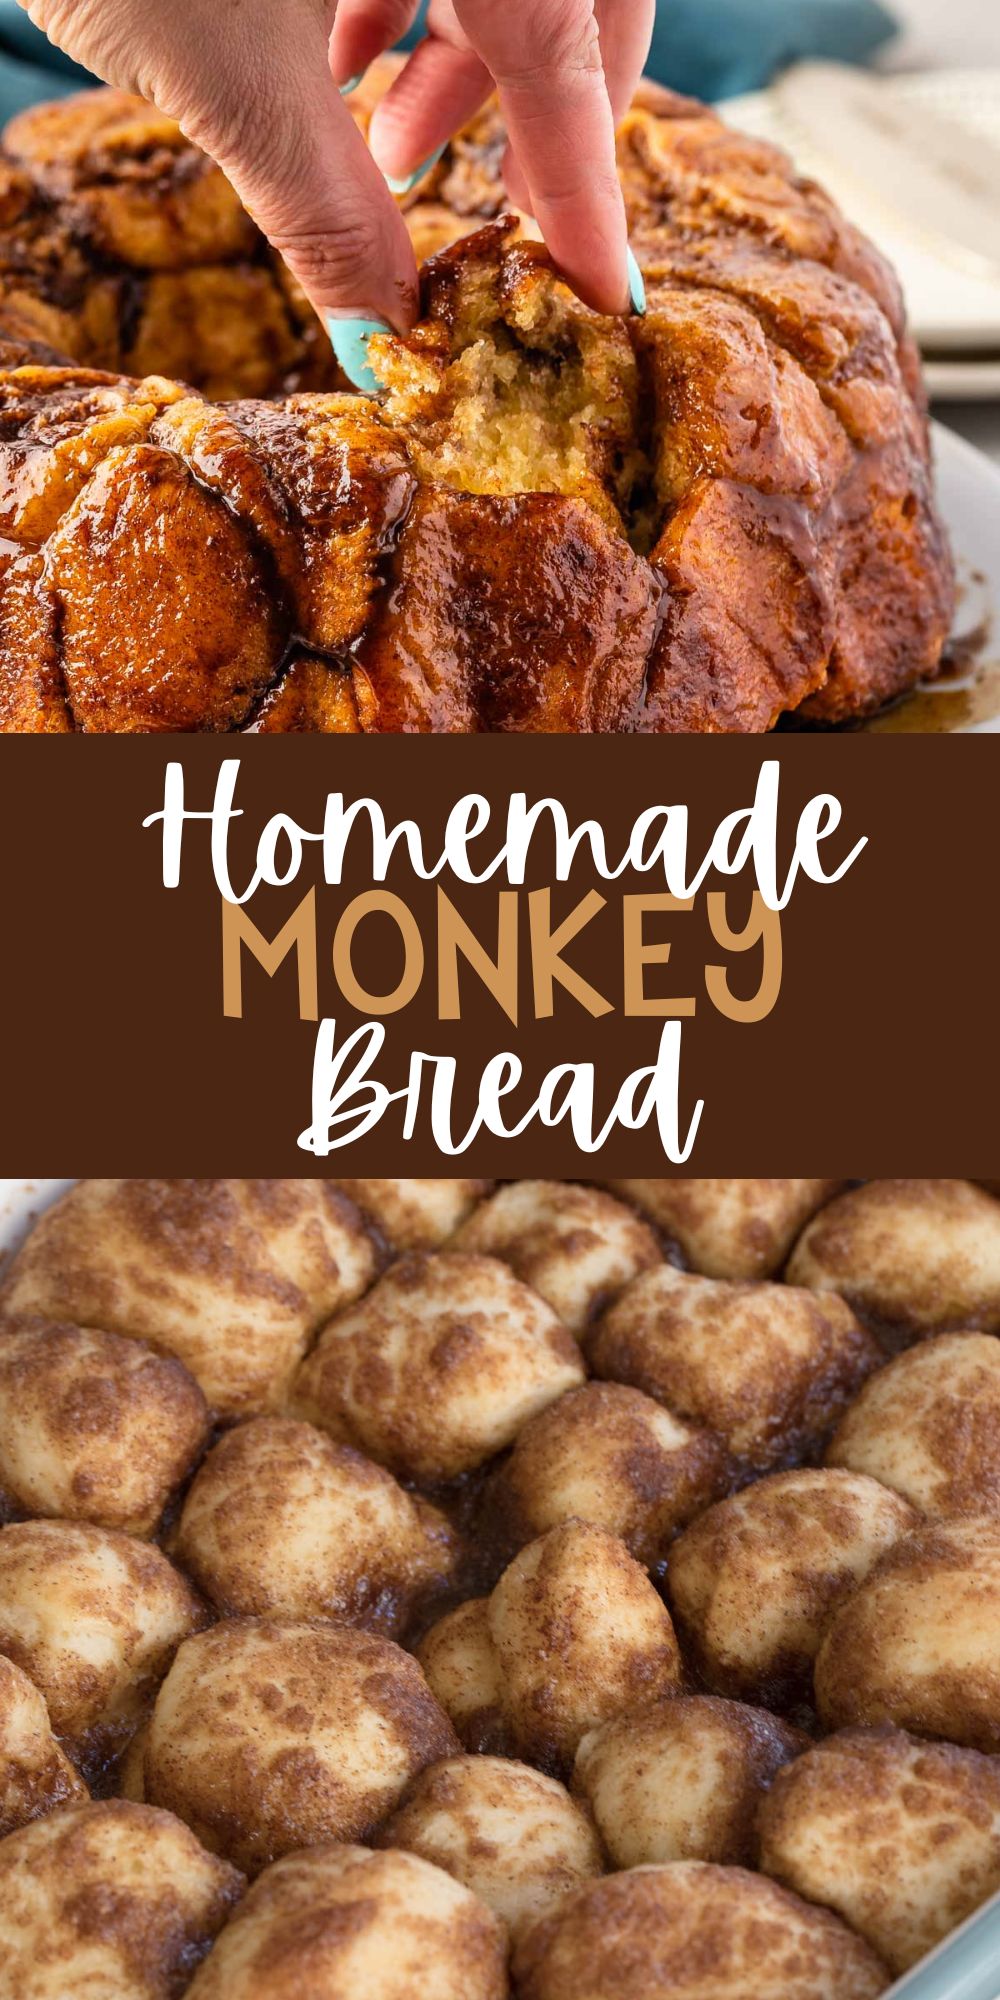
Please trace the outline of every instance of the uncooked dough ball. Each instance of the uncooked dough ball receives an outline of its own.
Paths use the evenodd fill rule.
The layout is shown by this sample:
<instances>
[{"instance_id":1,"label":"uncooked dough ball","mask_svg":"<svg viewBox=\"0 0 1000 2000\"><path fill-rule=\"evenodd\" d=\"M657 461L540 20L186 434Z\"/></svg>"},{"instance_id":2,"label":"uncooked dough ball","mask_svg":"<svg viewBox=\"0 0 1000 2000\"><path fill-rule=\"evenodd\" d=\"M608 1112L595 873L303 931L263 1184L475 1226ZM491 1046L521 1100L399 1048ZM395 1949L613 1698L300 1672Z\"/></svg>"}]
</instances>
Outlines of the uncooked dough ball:
<instances>
[{"instance_id":1,"label":"uncooked dough ball","mask_svg":"<svg viewBox=\"0 0 1000 2000\"><path fill-rule=\"evenodd\" d=\"M15 1833L0 1844L0 2000L160 2000L177 2000L194 1966L216 1936L242 1893L243 1880L236 1870L204 1851L189 1830L169 1814L116 1799L67 1807Z\"/></svg>"},{"instance_id":2,"label":"uncooked dough ball","mask_svg":"<svg viewBox=\"0 0 1000 2000\"><path fill-rule=\"evenodd\" d=\"M40 1521L10 1525L0 1530L0 1651L19 1665L45 1696L53 1728L76 1761L88 1764L120 1749L143 1715L180 1642L197 1628L204 1614L192 1590L159 1549L119 1533L83 1523Z\"/></svg>"},{"instance_id":3,"label":"uncooked dough ball","mask_svg":"<svg viewBox=\"0 0 1000 2000\"><path fill-rule=\"evenodd\" d=\"M427 1482L447 1481L467 1472L510 1444L528 1418L584 1378L579 1348L547 1304L498 1261L481 1256L441 1253L409 1256L395 1264L359 1306L331 1321L299 1373L293 1399L297 1414L357 1444L401 1476Z\"/></svg>"},{"instance_id":4,"label":"uncooked dough ball","mask_svg":"<svg viewBox=\"0 0 1000 2000\"><path fill-rule=\"evenodd\" d=\"M208 1432L208 1413L201 1390L182 1363L118 1335L34 1318L0 1328L0 1486L18 1511L31 1515L86 1520L141 1536L152 1535L169 1498L199 1454Z\"/></svg>"},{"instance_id":5,"label":"uncooked dough ball","mask_svg":"<svg viewBox=\"0 0 1000 2000\"><path fill-rule=\"evenodd\" d=\"M520 1762L484 1755L449 1758L427 1769L414 1783L405 1802L382 1829L378 1845L413 1852L455 1876L503 1920L514 1937L584 1881L603 1873L603 1855L591 1818L558 1781Z\"/></svg>"},{"instance_id":6,"label":"uncooked dough ball","mask_svg":"<svg viewBox=\"0 0 1000 2000\"><path fill-rule=\"evenodd\" d=\"M374 1224L383 1240L396 1252L436 1248L446 1241L479 1201L493 1186L492 1180L452 1178L357 1179L338 1178L333 1184L342 1189Z\"/></svg>"},{"instance_id":7,"label":"uncooked dough ball","mask_svg":"<svg viewBox=\"0 0 1000 2000\"><path fill-rule=\"evenodd\" d=\"M871 1377L844 1415L827 1452L827 1463L870 1474L900 1493L925 1514L936 1516L985 1511L1000 1512L1000 1341L993 1335L972 1332L936 1335L907 1350Z\"/></svg>"},{"instance_id":8,"label":"uncooked dough ball","mask_svg":"<svg viewBox=\"0 0 1000 2000\"><path fill-rule=\"evenodd\" d=\"M55 1740L44 1698L24 1673L10 1661L0 1655L0 1838L63 1804L88 1797L85 1785Z\"/></svg>"},{"instance_id":9,"label":"uncooked dough ball","mask_svg":"<svg viewBox=\"0 0 1000 2000\"><path fill-rule=\"evenodd\" d=\"M514 1988L519 2000L874 2000L889 1984L888 1971L867 1945L827 1911L814 1908L762 1875L690 1860L614 1874L575 1893L528 1932L513 1956Z\"/></svg>"},{"instance_id":10,"label":"uncooked dough ball","mask_svg":"<svg viewBox=\"0 0 1000 2000\"><path fill-rule=\"evenodd\" d=\"M887 1722L990 1752L1000 1751L1000 1522L994 1517L974 1517L923 1526L899 1541L830 1621L816 1661L815 1686L819 1715L826 1728Z\"/></svg>"},{"instance_id":11,"label":"uncooked dough ball","mask_svg":"<svg viewBox=\"0 0 1000 2000\"><path fill-rule=\"evenodd\" d=\"M397 1803L405 1787L425 1765L457 1750L456 1737L413 1658L387 1639L329 1624L232 1619L198 1635L180 1649L156 1701L147 1737L143 1776L146 1798L179 1814L208 1846L253 1873L281 1854L325 1841L367 1839Z\"/></svg>"},{"instance_id":12,"label":"uncooked dough ball","mask_svg":"<svg viewBox=\"0 0 1000 2000\"><path fill-rule=\"evenodd\" d=\"M965 1326L1000 1332L1000 1204L966 1180L886 1179L871 1182L836 1199L805 1231L789 1263L789 1282L838 1292L860 1312L898 1338Z\"/></svg>"},{"instance_id":13,"label":"uncooked dough ball","mask_svg":"<svg viewBox=\"0 0 1000 2000\"><path fill-rule=\"evenodd\" d=\"M897 1974L907 1970L1000 1887L1000 1764L993 1758L948 1744L930 1744L891 1728L842 1732L815 1746L779 1776L760 1813L761 1866L807 1899L834 1909L873 1946Z\"/></svg>"},{"instance_id":14,"label":"uncooked dough ball","mask_svg":"<svg viewBox=\"0 0 1000 2000\"><path fill-rule=\"evenodd\" d=\"M664 1266L635 1280L586 1337L585 1348L594 1370L600 1376L627 1381L663 1403L679 1418L713 1429L723 1437L734 1459L756 1470L766 1470L820 1440L882 1357L845 1302L782 1285L738 1283L686 1275Z\"/></svg>"},{"instance_id":15,"label":"uncooked dough ball","mask_svg":"<svg viewBox=\"0 0 1000 2000\"><path fill-rule=\"evenodd\" d=\"M488 1491L487 1502L504 1543L514 1548L575 1516L611 1530L646 1566L656 1563L674 1532L712 1502L726 1486L726 1456L718 1438L711 1431L691 1428L637 1389L611 1382L591 1382L567 1394L527 1423Z\"/></svg>"},{"instance_id":16,"label":"uncooked dough ball","mask_svg":"<svg viewBox=\"0 0 1000 2000\"><path fill-rule=\"evenodd\" d=\"M501 1720L501 1740L518 1754L556 1771L568 1768L581 1737L598 1723L677 1690L681 1679L680 1655L669 1614L646 1574L614 1536L591 1524L573 1521L556 1528L523 1549L504 1572L489 1599L460 1626L459 1659L432 1629L419 1654L440 1701L447 1703L450 1681L459 1685L464 1700L452 1718L464 1732L464 1713L482 1716L485 1696L491 1697Z\"/></svg>"},{"instance_id":17,"label":"uncooked dough ball","mask_svg":"<svg viewBox=\"0 0 1000 2000\"><path fill-rule=\"evenodd\" d=\"M578 1749L573 1776L574 1787L588 1800L603 1841L616 1869L688 1859L752 1865L756 1858L755 1816L761 1798L778 1770L808 1746L807 1737L767 1711L711 1696L679 1696L634 1714L618 1718L585 1736Z\"/></svg>"},{"instance_id":18,"label":"uncooked dough ball","mask_svg":"<svg viewBox=\"0 0 1000 2000\"><path fill-rule=\"evenodd\" d=\"M324 1846L280 1859L254 1883L238 1912L195 1977L186 2000L416 2000L507 2000L504 1933L497 1919L451 1876L408 1853L373 1853L356 1846Z\"/></svg>"},{"instance_id":19,"label":"uncooked dough ball","mask_svg":"<svg viewBox=\"0 0 1000 2000\"><path fill-rule=\"evenodd\" d=\"M686 1530L671 1551L668 1576L670 1602L709 1685L718 1692L756 1698L775 1706L807 1690L813 1663L831 1613L895 1542L918 1524L919 1516L898 1496L868 1477L843 1471L806 1469L773 1475L718 1503Z\"/></svg>"},{"instance_id":20,"label":"uncooked dough ball","mask_svg":"<svg viewBox=\"0 0 1000 2000\"><path fill-rule=\"evenodd\" d=\"M225 1433L203 1463L186 1498L174 1547L178 1559L221 1615L332 1619L391 1632L400 1630L420 1599L450 1576L457 1558L457 1539L443 1515L425 1501L404 1491L386 1470L306 1423L271 1416L256 1418Z\"/></svg>"},{"instance_id":21,"label":"uncooked dough ball","mask_svg":"<svg viewBox=\"0 0 1000 2000\"><path fill-rule=\"evenodd\" d=\"M34 1312L139 1338L185 1362L218 1413L229 1416L279 1406L311 1336L329 1314L356 1299L375 1275L377 1250L355 1207L339 1190L319 1180L103 1179L80 1181L39 1220L11 1267L0 1294L6 1312Z\"/></svg>"},{"instance_id":22,"label":"uncooked dough ball","mask_svg":"<svg viewBox=\"0 0 1000 2000\"><path fill-rule=\"evenodd\" d=\"M704 1179L682 1178L613 1180L605 1184L636 1204L669 1237L678 1244L691 1268L714 1278L765 1279L781 1267L798 1233L817 1209L845 1184L841 1181L814 1179Z\"/></svg>"},{"instance_id":23,"label":"uncooked dough ball","mask_svg":"<svg viewBox=\"0 0 1000 2000\"><path fill-rule=\"evenodd\" d=\"M663 1261L654 1233L633 1211L599 1190L568 1182L523 1180L505 1186L483 1203L457 1233L456 1247L499 1257L508 1263L517 1275L548 1301L565 1325L576 1333L638 1273Z\"/></svg>"}]
</instances>

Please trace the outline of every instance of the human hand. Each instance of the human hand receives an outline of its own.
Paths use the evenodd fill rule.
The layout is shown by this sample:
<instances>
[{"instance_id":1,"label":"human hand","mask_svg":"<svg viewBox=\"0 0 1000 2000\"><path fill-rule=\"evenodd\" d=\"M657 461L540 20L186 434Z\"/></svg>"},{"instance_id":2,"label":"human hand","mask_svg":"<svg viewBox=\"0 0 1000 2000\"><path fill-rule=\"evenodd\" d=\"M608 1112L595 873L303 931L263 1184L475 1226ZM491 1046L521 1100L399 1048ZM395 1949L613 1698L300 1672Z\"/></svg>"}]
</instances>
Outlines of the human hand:
<instances>
[{"instance_id":1,"label":"human hand","mask_svg":"<svg viewBox=\"0 0 1000 2000\"><path fill-rule=\"evenodd\" d=\"M354 343L361 366L347 371L363 380L363 339L379 320L405 332L417 313L417 275L410 239L384 176L410 177L498 89L510 137L506 181L514 204L532 210L558 267L581 297L600 311L626 310L630 285L624 210L615 167L614 128L638 81L652 32L654 0L431 0L426 34L374 115L368 149L345 104L342 89L407 30L418 9L415 0L267 0L117 0L21 0L32 20L62 49L107 81L151 100L222 167L258 224L287 262L328 324L338 352Z\"/></svg>"}]
</instances>

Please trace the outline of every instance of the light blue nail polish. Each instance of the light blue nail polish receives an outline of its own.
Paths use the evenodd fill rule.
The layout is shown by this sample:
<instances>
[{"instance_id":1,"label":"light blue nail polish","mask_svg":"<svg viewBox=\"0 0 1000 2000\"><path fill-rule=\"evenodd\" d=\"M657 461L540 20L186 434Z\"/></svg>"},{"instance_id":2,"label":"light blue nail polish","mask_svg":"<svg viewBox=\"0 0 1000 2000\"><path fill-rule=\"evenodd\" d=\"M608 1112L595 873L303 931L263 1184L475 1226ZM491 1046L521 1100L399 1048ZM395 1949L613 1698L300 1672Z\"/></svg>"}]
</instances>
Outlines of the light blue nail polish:
<instances>
[{"instance_id":1,"label":"light blue nail polish","mask_svg":"<svg viewBox=\"0 0 1000 2000\"><path fill-rule=\"evenodd\" d=\"M441 146L426 159L406 178L397 178L386 173L385 178L390 191L395 195L402 195L411 191L418 183L437 163L443 155L445 147Z\"/></svg>"},{"instance_id":2,"label":"light blue nail polish","mask_svg":"<svg viewBox=\"0 0 1000 2000\"><path fill-rule=\"evenodd\" d=\"M340 88L340 93L342 97L346 97L350 95L358 88L368 71L364 70L349 78Z\"/></svg>"},{"instance_id":3,"label":"light blue nail polish","mask_svg":"<svg viewBox=\"0 0 1000 2000\"><path fill-rule=\"evenodd\" d=\"M630 300L632 312L638 316L645 316L647 309L646 287L643 276L633 251L629 247L627 255Z\"/></svg>"},{"instance_id":4,"label":"light blue nail polish","mask_svg":"<svg viewBox=\"0 0 1000 2000\"><path fill-rule=\"evenodd\" d=\"M371 394L378 393L380 385L368 362L367 355L368 342L372 334L391 331L388 323L378 317L338 317L332 314L327 316L327 329L336 358L344 372L358 390Z\"/></svg>"}]
</instances>

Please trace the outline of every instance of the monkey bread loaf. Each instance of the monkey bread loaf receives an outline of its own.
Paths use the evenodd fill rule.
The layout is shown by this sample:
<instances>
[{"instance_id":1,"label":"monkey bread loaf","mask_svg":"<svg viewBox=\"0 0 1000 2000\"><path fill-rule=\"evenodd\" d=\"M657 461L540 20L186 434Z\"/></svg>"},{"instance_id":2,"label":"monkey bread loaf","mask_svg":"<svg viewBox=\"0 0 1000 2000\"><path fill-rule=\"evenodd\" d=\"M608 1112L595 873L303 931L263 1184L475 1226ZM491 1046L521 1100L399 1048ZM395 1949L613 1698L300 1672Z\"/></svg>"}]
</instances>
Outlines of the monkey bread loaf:
<instances>
[{"instance_id":1,"label":"monkey bread loaf","mask_svg":"<svg viewBox=\"0 0 1000 2000\"><path fill-rule=\"evenodd\" d=\"M875 2000L1000 1888L1000 1200L974 1181L674 1178L668 1180L102 1179L75 1181L35 1219L0 1273L0 2000ZM93 184L94 210L118 228L112 182ZM197 226L178 190L178 229Z\"/></svg>"},{"instance_id":2,"label":"monkey bread loaf","mask_svg":"<svg viewBox=\"0 0 1000 2000\"><path fill-rule=\"evenodd\" d=\"M12 731L765 731L790 712L831 724L869 713L939 666L954 603L950 556L934 506L924 396L895 278L882 258L777 148L739 135L699 104L644 85L618 131L619 166L631 238L649 296L645 318L602 318L577 302L504 197L500 113L491 103L452 141L403 203L422 273L419 321L409 335L379 334L368 346L378 394L349 394L318 320L219 172L149 105L118 91L92 92L20 114L6 130L0 184L0 727ZM387 58L349 102L363 128L394 67Z\"/></svg>"}]
</instances>

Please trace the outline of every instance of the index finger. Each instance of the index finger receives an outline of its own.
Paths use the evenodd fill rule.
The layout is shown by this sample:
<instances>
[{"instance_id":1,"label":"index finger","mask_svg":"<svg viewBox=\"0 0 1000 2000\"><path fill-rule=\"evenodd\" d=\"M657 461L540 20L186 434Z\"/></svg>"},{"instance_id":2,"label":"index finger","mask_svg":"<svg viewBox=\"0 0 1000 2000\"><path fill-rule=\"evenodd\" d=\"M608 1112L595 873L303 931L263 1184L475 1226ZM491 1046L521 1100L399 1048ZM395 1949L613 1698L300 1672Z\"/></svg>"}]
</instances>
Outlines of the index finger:
<instances>
[{"instance_id":1,"label":"index finger","mask_svg":"<svg viewBox=\"0 0 1000 2000\"><path fill-rule=\"evenodd\" d=\"M627 309L630 294L625 210L616 167L614 120L603 64L594 0L531 0L531 5L498 6L495 0L455 0L455 11L471 43L496 80L501 106L516 158L530 193L533 213L553 257L578 296L601 312L619 313Z\"/></svg>"}]
</instances>

